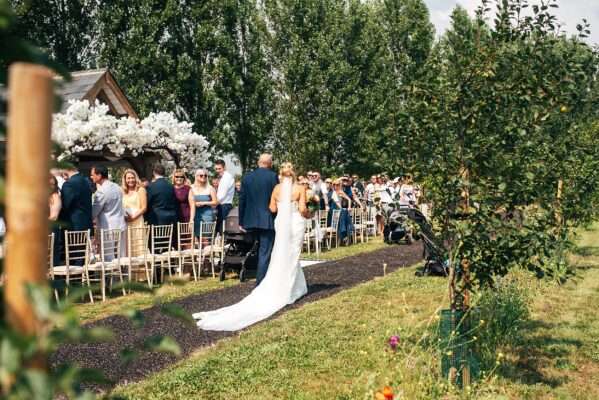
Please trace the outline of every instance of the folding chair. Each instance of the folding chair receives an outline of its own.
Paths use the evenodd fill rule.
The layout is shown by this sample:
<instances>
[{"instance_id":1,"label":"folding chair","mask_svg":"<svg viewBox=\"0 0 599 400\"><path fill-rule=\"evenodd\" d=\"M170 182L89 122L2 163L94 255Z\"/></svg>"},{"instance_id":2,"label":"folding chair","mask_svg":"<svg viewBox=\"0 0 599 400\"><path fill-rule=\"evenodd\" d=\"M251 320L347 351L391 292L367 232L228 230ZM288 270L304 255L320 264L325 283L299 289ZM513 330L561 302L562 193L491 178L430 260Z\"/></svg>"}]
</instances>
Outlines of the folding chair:
<instances>
[{"instance_id":1,"label":"folding chair","mask_svg":"<svg viewBox=\"0 0 599 400\"><path fill-rule=\"evenodd\" d=\"M329 242L329 249L331 248L332 244L333 236L335 240L335 248L339 247L339 235L338 233L341 210L333 210L332 212L331 225L328 230Z\"/></svg>"},{"instance_id":2,"label":"folding chair","mask_svg":"<svg viewBox=\"0 0 599 400\"><path fill-rule=\"evenodd\" d=\"M56 234L52 233L48 235L48 274L51 281L54 282L54 251L55 235ZM59 296L58 291L56 287L54 287L54 293L56 301L59 302Z\"/></svg>"}]
</instances>

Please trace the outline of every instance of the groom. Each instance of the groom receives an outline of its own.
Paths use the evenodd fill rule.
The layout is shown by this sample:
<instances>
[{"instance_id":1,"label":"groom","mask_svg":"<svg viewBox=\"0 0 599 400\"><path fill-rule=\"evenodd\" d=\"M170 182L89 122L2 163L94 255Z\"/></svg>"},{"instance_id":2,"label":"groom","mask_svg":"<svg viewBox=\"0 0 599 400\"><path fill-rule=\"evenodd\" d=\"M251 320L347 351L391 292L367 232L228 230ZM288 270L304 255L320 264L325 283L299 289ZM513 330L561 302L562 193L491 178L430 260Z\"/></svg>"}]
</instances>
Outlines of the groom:
<instances>
[{"instance_id":1,"label":"groom","mask_svg":"<svg viewBox=\"0 0 599 400\"><path fill-rule=\"evenodd\" d=\"M256 285L260 284L267 272L269 264L275 236L273 216L269 209L269 205L272 192L274 188L278 183L278 176L271 170L272 164L272 156L269 154L262 154L259 159L258 164L258 168L246 175L242 180L239 198L239 223L241 228L253 233L259 241L258 263L256 279Z\"/></svg>"}]
</instances>

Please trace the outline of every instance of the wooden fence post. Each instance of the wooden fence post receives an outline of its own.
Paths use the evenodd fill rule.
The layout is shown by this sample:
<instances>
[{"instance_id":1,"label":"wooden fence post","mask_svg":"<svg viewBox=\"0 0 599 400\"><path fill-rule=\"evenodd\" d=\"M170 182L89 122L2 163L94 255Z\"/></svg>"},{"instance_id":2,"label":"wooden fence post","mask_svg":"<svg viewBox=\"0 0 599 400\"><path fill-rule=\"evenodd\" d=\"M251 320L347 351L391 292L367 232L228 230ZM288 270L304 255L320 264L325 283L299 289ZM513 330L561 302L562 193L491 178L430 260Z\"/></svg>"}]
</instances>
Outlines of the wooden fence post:
<instances>
[{"instance_id":1,"label":"wooden fence post","mask_svg":"<svg viewBox=\"0 0 599 400\"><path fill-rule=\"evenodd\" d=\"M49 168L51 122L53 107L53 73L45 67L23 63L15 63L9 69L9 89L7 152L6 220L7 224L5 270L5 308L7 320L16 331L24 335L37 334L42 326L36 318L24 287L29 283L44 285L47 281ZM45 368L45 357L41 355L33 363L32 367Z\"/></svg>"}]
</instances>

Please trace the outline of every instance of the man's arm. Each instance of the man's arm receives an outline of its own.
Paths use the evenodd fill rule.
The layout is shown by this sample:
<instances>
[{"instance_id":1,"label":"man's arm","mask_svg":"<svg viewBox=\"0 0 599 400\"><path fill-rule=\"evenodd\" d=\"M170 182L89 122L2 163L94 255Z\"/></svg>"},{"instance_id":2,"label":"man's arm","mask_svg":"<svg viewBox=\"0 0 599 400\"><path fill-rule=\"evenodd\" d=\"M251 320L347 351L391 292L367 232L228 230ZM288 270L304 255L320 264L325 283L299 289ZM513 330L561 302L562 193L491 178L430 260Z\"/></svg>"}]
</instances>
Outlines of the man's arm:
<instances>
[{"instance_id":1,"label":"man's arm","mask_svg":"<svg viewBox=\"0 0 599 400\"><path fill-rule=\"evenodd\" d=\"M244 216L246 207L247 197L247 183L245 177L242 181L240 188L239 197L239 210L238 208L239 214L239 222L241 228L244 220Z\"/></svg>"},{"instance_id":2,"label":"man's arm","mask_svg":"<svg viewBox=\"0 0 599 400\"><path fill-rule=\"evenodd\" d=\"M66 212L70 211L73 205L73 204L75 197L75 192L72 187L72 183L69 183L67 180L63 186L61 193L62 206L62 210Z\"/></svg>"},{"instance_id":3,"label":"man's arm","mask_svg":"<svg viewBox=\"0 0 599 400\"><path fill-rule=\"evenodd\" d=\"M102 211L104 207L106 202L105 200L104 193L97 189L93 196L92 207L92 219L96 219L101 211Z\"/></svg>"}]
</instances>

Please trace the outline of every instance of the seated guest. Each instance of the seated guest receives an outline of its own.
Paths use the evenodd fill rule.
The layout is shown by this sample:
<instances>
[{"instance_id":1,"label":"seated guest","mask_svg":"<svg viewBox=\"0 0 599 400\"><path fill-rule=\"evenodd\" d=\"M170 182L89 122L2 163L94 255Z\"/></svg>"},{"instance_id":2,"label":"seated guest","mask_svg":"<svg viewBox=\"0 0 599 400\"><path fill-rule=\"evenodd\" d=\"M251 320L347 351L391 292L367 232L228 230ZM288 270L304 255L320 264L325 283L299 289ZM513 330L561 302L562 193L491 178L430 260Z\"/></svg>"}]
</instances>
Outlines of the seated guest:
<instances>
[{"instance_id":1,"label":"seated guest","mask_svg":"<svg viewBox=\"0 0 599 400\"><path fill-rule=\"evenodd\" d=\"M186 177L184 171L180 169L176 169L173 174L173 184L176 198L179 210L179 222L186 223L190 221L190 206L189 199L190 185L187 184Z\"/></svg>"},{"instance_id":2,"label":"seated guest","mask_svg":"<svg viewBox=\"0 0 599 400\"><path fill-rule=\"evenodd\" d=\"M147 190L148 204L148 209L147 213L148 217L148 222L153 225L174 225L178 220L178 211L177 202L173 185L165 178L165 168L158 163L153 170L154 181L149 186Z\"/></svg>"},{"instance_id":3,"label":"seated guest","mask_svg":"<svg viewBox=\"0 0 599 400\"><path fill-rule=\"evenodd\" d=\"M208 184L208 178L207 171L203 169L198 169L195 174L195 179L194 183L191 187L188 196L188 203L190 207L190 217L194 224L194 233L196 237L200 237L201 223L204 222L214 222L214 215L213 208L217 203L216 190Z\"/></svg>"},{"instance_id":4,"label":"seated guest","mask_svg":"<svg viewBox=\"0 0 599 400\"><path fill-rule=\"evenodd\" d=\"M144 226L144 215L147 210L147 191L143 186L136 172L131 169L127 169L122 176L121 188L123 192L123 206L125 213L125 217L128 227L135 228L139 228ZM143 231L139 230L135 230L132 242L134 246L131 250L134 256L142 255L144 251L143 244Z\"/></svg>"},{"instance_id":5,"label":"seated guest","mask_svg":"<svg viewBox=\"0 0 599 400\"><path fill-rule=\"evenodd\" d=\"M116 229L122 231L121 242L121 254L125 254L126 245L125 236L126 225L124 208L123 207L123 194L120 187L108 179L108 169L104 166L94 166L91 170L90 176L97 188L93 196L92 211L92 216L95 221L98 231L103 230L112 230ZM113 254L106 255L108 260L112 259Z\"/></svg>"}]
</instances>

